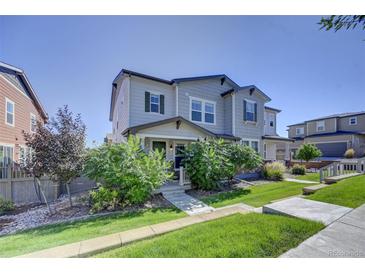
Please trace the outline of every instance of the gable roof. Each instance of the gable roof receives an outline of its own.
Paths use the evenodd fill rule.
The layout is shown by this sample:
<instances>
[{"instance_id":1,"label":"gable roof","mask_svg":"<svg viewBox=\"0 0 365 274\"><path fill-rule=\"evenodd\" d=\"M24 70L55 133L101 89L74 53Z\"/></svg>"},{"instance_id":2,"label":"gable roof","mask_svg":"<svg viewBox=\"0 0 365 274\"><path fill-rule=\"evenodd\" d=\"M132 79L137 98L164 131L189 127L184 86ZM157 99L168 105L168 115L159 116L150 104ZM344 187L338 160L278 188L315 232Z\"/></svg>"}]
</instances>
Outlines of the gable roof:
<instances>
[{"instance_id":1,"label":"gable roof","mask_svg":"<svg viewBox=\"0 0 365 274\"><path fill-rule=\"evenodd\" d=\"M138 132L140 130L157 126L173 122L184 122L189 125L196 129L197 129L203 132L209 136L226 139L235 140L237 140L241 139L232 135L224 134L217 134L198 125L180 116L176 116L176 117L160 120L159 121L142 124L125 129L122 133L123 137L129 134L134 134Z\"/></svg>"},{"instance_id":2,"label":"gable roof","mask_svg":"<svg viewBox=\"0 0 365 274\"><path fill-rule=\"evenodd\" d=\"M134 76L150 80L169 85L177 84L183 82L203 80L212 79L216 79L216 78L220 79L222 84L226 81L230 84L233 88L221 94L222 98L226 95L236 91L248 89L252 89L257 92L264 97L267 101L271 101L271 98L258 88L254 85L246 86L240 86L225 74L210 75L193 77L177 78L171 79L173 80L168 80L141 73L126 69L122 69L114 79L112 85L112 92L110 105L110 109L109 120L112 121L113 112L114 108L114 104L116 93L116 86L118 79L124 75Z\"/></svg>"},{"instance_id":3,"label":"gable roof","mask_svg":"<svg viewBox=\"0 0 365 274\"><path fill-rule=\"evenodd\" d=\"M342 118L359 115L365 114L365 111L359 111L357 112L348 112L336 114L325 116L324 116L317 118L309 120L304 121L304 122L288 125L288 127L305 124L305 123L310 122L322 120L329 119L338 118Z\"/></svg>"},{"instance_id":4,"label":"gable roof","mask_svg":"<svg viewBox=\"0 0 365 274\"><path fill-rule=\"evenodd\" d=\"M0 61L0 68L2 68L5 72L14 74L14 75L18 76L22 84L31 98L38 109L43 119L46 120L48 119L48 116L38 97L36 93L32 87L24 71L21 69L8 64L4 63Z\"/></svg>"}]
</instances>

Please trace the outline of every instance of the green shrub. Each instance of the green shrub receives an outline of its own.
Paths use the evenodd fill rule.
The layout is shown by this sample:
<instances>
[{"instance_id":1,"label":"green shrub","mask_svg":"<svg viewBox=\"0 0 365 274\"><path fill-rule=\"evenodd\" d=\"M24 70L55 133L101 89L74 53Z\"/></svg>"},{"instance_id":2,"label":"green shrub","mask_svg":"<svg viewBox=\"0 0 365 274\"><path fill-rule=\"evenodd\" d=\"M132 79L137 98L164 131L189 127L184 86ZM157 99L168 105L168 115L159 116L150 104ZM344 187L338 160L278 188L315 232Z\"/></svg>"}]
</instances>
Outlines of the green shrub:
<instances>
[{"instance_id":1,"label":"green shrub","mask_svg":"<svg viewBox=\"0 0 365 274\"><path fill-rule=\"evenodd\" d=\"M256 168L262 164L262 158L251 148L238 144L224 143L223 140L212 139L205 141L192 143L187 146L183 163L193 185L200 189L209 190L217 188L220 181L230 179L240 170L251 170Z\"/></svg>"},{"instance_id":2,"label":"green shrub","mask_svg":"<svg viewBox=\"0 0 365 274\"><path fill-rule=\"evenodd\" d=\"M163 183L172 177L172 173L168 171L172 165L166 161L163 151L152 151L145 153L141 148L139 138L131 136L127 143L115 144L106 144L94 149L89 150L85 163L84 172L87 177L100 183L106 189L110 191L116 191L118 194L119 202L124 205L131 204L139 204L145 202L156 188L160 187ZM105 197L107 201L110 197L108 193ZM100 194L100 199L105 196ZM116 196L113 193L112 197Z\"/></svg>"},{"instance_id":3,"label":"green shrub","mask_svg":"<svg viewBox=\"0 0 365 274\"><path fill-rule=\"evenodd\" d=\"M350 158L354 158L355 156L355 150L351 148L349 149L347 149L344 155L344 157L350 159Z\"/></svg>"},{"instance_id":4,"label":"green shrub","mask_svg":"<svg viewBox=\"0 0 365 274\"><path fill-rule=\"evenodd\" d=\"M90 192L91 211L92 213L99 212L106 209L109 210L115 210L120 203L120 195L117 190L114 190L108 189L104 187L100 187L98 190L94 190Z\"/></svg>"},{"instance_id":5,"label":"green shrub","mask_svg":"<svg viewBox=\"0 0 365 274\"><path fill-rule=\"evenodd\" d=\"M270 163L266 163L263 168L263 174L264 178L270 180L279 181L283 180L283 176L286 169L284 165L280 162L274 162Z\"/></svg>"},{"instance_id":6,"label":"green shrub","mask_svg":"<svg viewBox=\"0 0 365 274\"><path fill-rule=\"evenodd\" d=\"M15 209L14 204L10 201L5 200L1 198L0 199L0 215L13 210Z\"/></svg>"},{"instance_id":7,"label":"green shrub","mask_svg":"<svg viewBox=\"0 0 365 274\"><path fill-rule=\"evenodd\" d=\"M296 156L297 159L306 161L307 162L316 158L320 157L322 154L322 153L315 145L311 144L303 144L299 149Z\"/></svg>"},{"instance_id":8,"label":"green shrub","mask_svg":"<svg viewBox=\"0 0 365 274\"><path fill-rule=\"evenodd\" d=\"M293 175L305 175L306 171L306 169L304 165L295 164L292 168L291 171Z\"/></svg>"}]
</instances>

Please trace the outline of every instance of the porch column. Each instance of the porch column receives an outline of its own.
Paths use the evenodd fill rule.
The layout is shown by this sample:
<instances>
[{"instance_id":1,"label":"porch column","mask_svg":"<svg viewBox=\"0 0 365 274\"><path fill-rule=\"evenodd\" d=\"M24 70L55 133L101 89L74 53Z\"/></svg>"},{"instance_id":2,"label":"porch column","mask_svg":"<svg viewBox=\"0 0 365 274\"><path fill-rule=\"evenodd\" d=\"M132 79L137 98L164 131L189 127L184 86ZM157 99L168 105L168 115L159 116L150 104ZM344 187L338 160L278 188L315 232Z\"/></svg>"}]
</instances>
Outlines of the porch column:
<instances>
[{"instance_id":1,"label":"porch column","mask_svg":"<svg viewBox=\"0 0 365 274\"><path fill-rule=\"evenodd\" d=\"M141 148L144 149L145 149L145 137L140 137L141 141Z\"/></svg>"},{"instance_id":2,"label":"porch column","mask_svg":"<svg viewBox=\"0 0 365 274\"><path fill-rule=\"evenodd\" d=\"M285 143L285 160L290 160L290 147L289 143Z\"/></svg>"}]
</instances>

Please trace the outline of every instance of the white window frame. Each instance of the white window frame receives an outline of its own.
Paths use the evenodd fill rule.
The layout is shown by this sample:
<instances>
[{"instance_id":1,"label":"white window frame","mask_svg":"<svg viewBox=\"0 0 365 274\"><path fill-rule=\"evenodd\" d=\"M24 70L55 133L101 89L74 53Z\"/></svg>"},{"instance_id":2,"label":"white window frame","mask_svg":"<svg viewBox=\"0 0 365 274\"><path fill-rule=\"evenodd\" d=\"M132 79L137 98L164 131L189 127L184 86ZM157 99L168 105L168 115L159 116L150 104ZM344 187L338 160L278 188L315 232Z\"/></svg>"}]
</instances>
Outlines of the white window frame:
<instances>
[{"instance_id":1,"label":"white window frame","mask_svg":"<svg viewBox=\"0 0 365 274\"><path fill-rule=\"evenodd\" d=\"M296 129L296 133L297 137L299 135L304 135L304 127L297 127Z\"/></svg>"},{"instance_id":2,"label":"white window frame","mask_svg":"<svg viewBox=\"0 0 365 274\"><path fill-rule=\"evenodd\" d=\"M11 100L7 98L5 98L5 123L10 126L14 127L15 125L15 103ZM11 113L13 116L13 123L8 123L7 118L9 112L8 111L7 107L8 103L9 103L13 105L13 112Z\"/></svg>"},{"instance_id":3,"label":"white window frame","mask_svg":"<svg viewBox=\"0 0 365 274\"><path fill-rule=\"evenodd\" d=\"M189 99L189 118L191 122L197 123L209 125L216 125L216 102L214 101L207 100L200 98L190 96ZM202 119L203 120L199 121L192 120L192 103L193 99L195 101L200 101L202 106L202 111L201 109L202 117L201 115ZM205 119L205 115L206 113L215 115L214 116L214 122L212 123L206 122ZM205 111L205 107L206 103L211 104L213 105L214 111L213 113Z\"/></svg>"},{"instance_id":4,"label":"white window frame","mask_svg":"<svg viewBox=\"0 0 365 274\"><path fill-rule=\"evenodd\" d=\"M162 95L154 92L150 92L150 113L158 114L162 114L160 112L160 106L161 104L160 95ZM158 105L158 111L156 112L152 111L152 104L157 105ZM152 98L153 96L158 97L158 104L154 102L152 102Z\"/></svg>"},{"instance_id":5,"label":"white window frame","mask_svg":"<svg viewBox=\"0 0 365 274\"><path fill-rule=\"evenodd\" d=\"M321 121L317 121L316 124L316 130L317 132L321 132L325 131L325 121L323 120ZM319 129L322 127L323 127L323 129Z\"/></svg>"},{"instance_id":6,"label":"white window frame","mask_svg":"<svg viewBox=\"0 0 365 274\"><path fill-rule=\"evenodd\" d=\"M252 148L253 148L252 146L252 142L257 142L258 144L258 151L256 152L260 153L261 152L260 147L260 140L258 139L250 139L244 138L246 139L242 139L241 138L240 143L243 145L245 141L249 142L249 146Z\"/></svg>"},{"instance_id":7,"label":"white window frame","mask_svg":"<svg viewBox=\"0 0 365 274\"><path fill-rule=\"evenodd\" d=\"M248 103L253 104L254 109L253 112L249 112L249 113L253 113L253 117L255 117L255 103L257 106L257 102L252 100L246 99L243 100L246 101L246 111L245 109L246 113L244 115L246 116L246 120L247 118L248 108ZM246 121L243 122L253 123L257 123L257 121L251 120L247 120Z\"/></svg>"},{"instance_id":8,"label":"white window frame","mask_svg":"<svg viewBox=\"0 0 365 274\"><path fill-rule=\"evenodd\" d=\"M357 125L357 117L356 116L354 117L350 117L349 120L349 125L352 126ZM354 121L356 122L352 123L351 122L352 119L356 119Z\"/></svg>"},{"instance_id":9,"label":"white window frame","mask_svg":"<svg viewBox=\"0 0 365 274\"><path fill-rule=\"evenodd\" d=\"M32 130L32 124L33 126L32 122L32 118L34 118L35 122L35 129L36 129L37 122L37 118L35 114L34 113L30 113L30 131L31 133L35 133L36 131L36 130Z\"/></svg>"}]
</instances>

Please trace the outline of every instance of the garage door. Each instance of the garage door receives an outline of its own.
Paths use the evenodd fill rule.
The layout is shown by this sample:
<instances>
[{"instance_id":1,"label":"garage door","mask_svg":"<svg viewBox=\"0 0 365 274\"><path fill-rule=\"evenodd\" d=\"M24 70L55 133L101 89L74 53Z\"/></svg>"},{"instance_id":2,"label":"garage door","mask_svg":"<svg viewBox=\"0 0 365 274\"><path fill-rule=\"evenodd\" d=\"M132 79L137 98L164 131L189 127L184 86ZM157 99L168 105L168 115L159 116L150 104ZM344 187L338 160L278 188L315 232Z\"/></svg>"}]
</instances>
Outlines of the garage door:
<instances>
[{"instance_id":1,"label":"garage door","mask_svg":"<svg viewBox=\"0 0 365 274\"><path fill-rule=\"evenodd\" d=\"M339 142L337 143L328 143L316 144L317 148L321 150L322 152L322 157L343 157L345 152L347 149L347 142Z\"/></svg>"}]
</instances>

